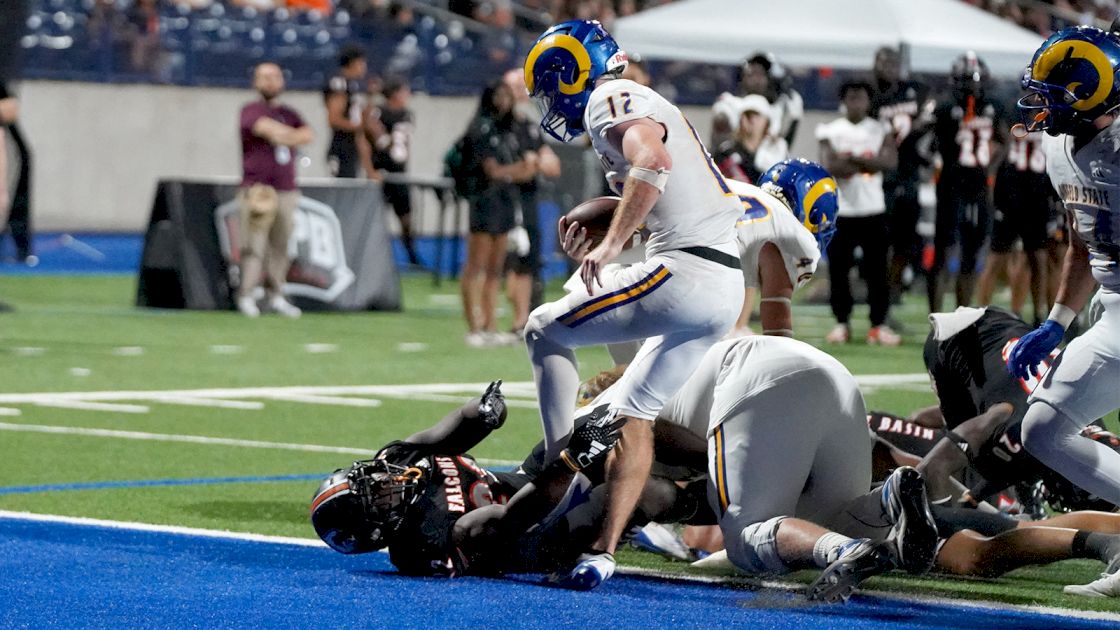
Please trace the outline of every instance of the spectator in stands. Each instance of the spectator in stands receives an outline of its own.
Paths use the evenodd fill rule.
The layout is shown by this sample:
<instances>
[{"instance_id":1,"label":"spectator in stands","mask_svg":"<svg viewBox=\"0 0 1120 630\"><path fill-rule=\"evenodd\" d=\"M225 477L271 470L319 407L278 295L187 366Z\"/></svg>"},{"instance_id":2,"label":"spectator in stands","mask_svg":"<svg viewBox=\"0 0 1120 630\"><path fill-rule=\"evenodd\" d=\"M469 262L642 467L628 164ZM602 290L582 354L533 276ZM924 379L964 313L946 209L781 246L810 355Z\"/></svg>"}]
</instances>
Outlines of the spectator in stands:
<instances>
[{"instance_id":1,"label":"spectator in stands","mask_svg":"<svg viewBox=\"0 0 1120 630\"><path fill-rule=\"evenodd\" d=\"M461 288L465 317L469 326L465 341L472 348L516 343L517 339L511 335L497 332L496 321L497 300L507 251L507 235L514 227L520 199L518 184L532 182L538 172L538 153L523 148L513 112L515 101L509 86L499 79L484 90L478 112L467 133L466 159L478 169L479 190L470 201L470 234L468 239L467 260L462 273Z\"/></svg>"},{"instance_id":2,"label":"spectator in stands","mask_svg":"<svg viewBox=\"0 0 1120 630\"><path fill-rule=\"evenodd\" d=\"M890 130L897 149L898 159L897 168L884 172L884 190L889 222L891 253L888 280L892 303L900 302L904 286L904 276L906 268L920 269L921 238L916 230L920 216L919 191L922 167L929 164L919 149L920 143L927 137L932 125L935 102L930 98L928 86L902 78L900 52L893 47L882 47L876 52L873 69L876 89L872 102L871 115Z\"/></svg>"},{"instance_id":3,"label":"spectator in stands","mask_svg":"<svg viewBox=\"0 0 1120 630\"><path fill-rule=\"evenodd\" d=\"M340 54L338 72L329 79L324 89L324 95L329 125L333 133L327 156L329 169L334 176L342 178L359 178L359 168L369 179L378 180L379 176L373 165L370 145L363 130L362 107L358 96L362 89L361 83L367 72L366 54L362 48L357 46L347 46Z\"/></svg>"},{"instance_id":4,"label":"spectator in stands","mask_svg":"<svg viewBox=\"0 0 1120 630\"><path fill-rule=\"evenodd\" d=\"M159 9L155 0L138 0L128 9L127 18L133 29L130 56L131 66L133 70L146 73L157 73L160 69L162 53L160 37L160 22Z\"/></svg>"},{"instance_id":5,"label":"spectator in stands","mask_svg":"<svg viewBox=\"0 0 1120 630\"><path fill-rule=\"evenodd\" d=\"M286 7L295 11L316 11L322 15L330 15L332 8L331 0L286 0Z\"/></svg>"},{"instance_id":6,"label":"spectator in stands","mask_svg":"<svg viewBox=\"0 0 1120 630\"><path fill-rule=\"evenodd\" d=\"M888 128L869 116L873 86L863 81L848 81L841 86L840 96L845 116L817 127L823 166L837 179L840 200L836 234L827 247L832 310L838 324L826 337L827 343L845 343L851 340L850 317L853 305L849 273L854 264L856 247L862 250L860 266L867 288L871 327L866 336L867 343L898 346L902 339L886 323L889 310L889 295L887 281L887 259L888 231L882 172L896 168L897 152Z\"/></svg>"},{"instance_id":7,"label":"spectator in stands","mask_svg":"<svg viewBox=\"0 0 1120 630\"><path fill-rule=\"evenodd\" d=\"M299 318L301 310L284 299L283 290L290 264L288 245L293 225L293 217L300 197L294 176L298 148L313 141L313 132L296 111L278 101L285 87L282 69L275 63L263 62L254 69L253 84L261 99L245 105L240 113L240 129L243 157L243 178L238 193L241 220L240 279L236 303L239 311L249 317L257 317L260 313L254 293L263 280L268 306L271 310L289 318Z\"/></svg>"},{"instance_id":8,"label":"spectator in stands","mask_svg":"<svg viewBox=\"0 0 1120 630\"><path fill-rule=\"evenodd\" d=\"M19 169L14 180L14 187L8 188L10 172L7 168L0 168L0 178L6 194L0 196L0 229L0 239L6 233L10 233L15 244L17 260L31 266L38 264L38 259L32 253L32 233L30 217L31 183L31 153L18 124L20 113L20 105L18 99L8 91L4 82L0 81L0 143L0 152L7 154L7 141L14 147ZM7 216L7 222L5 227L3 216Z\"/></svg>"},{"instance_id":9,"label":"spectator in stands","mask_svg":"<svg viewBox=\"0 0 1120 630\"><path fill-rule=\"evenodd\" d=\"M411 151L411 143L414 130L414 116L408 108L412 93L408 81L398 77L391 77L384 82L382 106L371 109L365 129L368 140L373 148L374 167L388 173L402 174L406 172ZM382 188L385 201L394 211L400 222L402 239L410 264L419 266L420 262L416 254L411 227L411 206L410 189L407 184L385 182Z\"/></svg>"},{"instance_id":10,"label":"spectator in stands","mask_svg":"<svg viewBox=\"0 0 1120 630\"><path fill-rule=\"evenodd\" d=\"M510 234L507 261L507 295L513 310L512 333L520 339L530 312L543 302L543 281L541 273L541 233L538 203L538 182L541 177L553 179L561 176L561 164L558 156L544 140L536 117L538 113L529 98L522 70L518 68L507 71L503 76L503 80L515 98L514 113L515 123L524 155L535 153L538 166L538 176L517 185L519 191L520 222Z\"/></svg>"},{"instance_id":11,"label":"spectator in stands","mask_svg":"<svg viewBox=\"0 0 1120 630\"><path fill-rule=\"evenodd\" d=\"M749 95L741 98L726 99L725 103L730 107L732 126L731 138L716 148L714 160L724 176L757 185L762 174L776 163L789 157L789 151L785 139L769 134L771 107L762 95Z\"/></svg>"}]
</instances>

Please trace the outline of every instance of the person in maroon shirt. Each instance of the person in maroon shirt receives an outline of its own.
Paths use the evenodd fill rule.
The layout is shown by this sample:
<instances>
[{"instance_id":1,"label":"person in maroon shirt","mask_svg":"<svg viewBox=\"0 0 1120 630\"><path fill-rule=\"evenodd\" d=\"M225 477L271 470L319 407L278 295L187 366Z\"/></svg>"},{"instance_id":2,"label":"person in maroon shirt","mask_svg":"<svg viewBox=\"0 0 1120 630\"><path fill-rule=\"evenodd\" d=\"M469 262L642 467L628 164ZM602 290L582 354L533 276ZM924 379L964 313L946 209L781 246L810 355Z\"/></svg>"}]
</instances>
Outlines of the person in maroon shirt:
<instances>
[{"instance_id":1,"label":"person in maroon shirt","mask_svg":"<svg viewBox=\"0 0 1120 630\"><path fill-rule=\"evenodd\" d=\"M264 281L268 306L273 311L291 318L299 317L302 312L284 298L282 291L290 264L287 248L293 225L293 216L300 196L295 181L296 148L313 142L313 133L296 111L277 102L285 87L282 69L274 63L264 62L255 67L253 85L262 99L244 105L240 115L240 129L243 157L243 178L238 193L242 230L240 278L237 301L238 310L248 317L257 317L261 312L252 293Z\"/></svg>"}]
</instances>

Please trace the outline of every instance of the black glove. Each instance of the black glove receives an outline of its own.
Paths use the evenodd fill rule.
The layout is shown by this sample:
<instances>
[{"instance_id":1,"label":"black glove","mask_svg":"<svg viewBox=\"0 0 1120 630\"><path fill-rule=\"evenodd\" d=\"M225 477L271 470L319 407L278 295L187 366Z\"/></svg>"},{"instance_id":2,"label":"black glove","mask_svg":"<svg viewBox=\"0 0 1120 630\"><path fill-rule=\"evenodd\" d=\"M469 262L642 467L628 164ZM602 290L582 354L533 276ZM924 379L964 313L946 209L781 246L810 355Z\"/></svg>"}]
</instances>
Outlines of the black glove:
<instances>
[{"instance_id":1,"label":"black glove","mask_svg":"<svg viewBox=\"0 0 1120 630\"><path fill-rule=\"evenodd\" d=\"M592 419L585 424L576 429L569 441L567 447L561 452L560 457L574 472L588 467L597 462L601 461L617 443L621 436L620 431L627 418L607 413L604 417Z\"/></svg>"},{"instance_id":2,"label":"black glove","mask_svg":"<svg viewBox=\"0 0 1120 630\"><path fill-rule=\"evenodd\" d=\"M491 429L495 429L499 428L503 425L507 415L505 400L503 395L500 390L502 380L498 380L491 383L481 397L478 409L480 419Z\"/></svg>"}]
</instances>

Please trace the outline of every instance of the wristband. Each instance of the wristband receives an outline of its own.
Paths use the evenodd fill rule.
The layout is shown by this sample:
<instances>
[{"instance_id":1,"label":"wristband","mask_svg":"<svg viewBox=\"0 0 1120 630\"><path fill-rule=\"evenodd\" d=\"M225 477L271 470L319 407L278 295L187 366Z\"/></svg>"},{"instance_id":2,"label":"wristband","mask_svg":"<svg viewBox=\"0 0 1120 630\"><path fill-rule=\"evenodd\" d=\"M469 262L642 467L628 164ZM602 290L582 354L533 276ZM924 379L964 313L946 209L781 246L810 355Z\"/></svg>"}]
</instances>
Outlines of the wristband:
<instances>
[{"instance_id":1,"label":"wristband","mask_svg":"<svg viewBox=\"0 0 1120 630\"><path fill-rule=\"evenodd\" d=\"M567 450L567 449L561 451L559 457L571 470L573 472L579 472L581 469L579 465L573 460Z\"/></svg>"},{"instance_id":2,"label":"wristband","mask_svg":"<svg viewBox=\"0 0 1120 630\"><path fill-rule=\"evenodd\" d=\"M762 331L764 335L770 335L785 336L792 337L795 332L791 329L765 329Z\"/></svg>"},{"instance_id":3,"label":"wristband","mask_svg":"<svg viewBox=\"0 0 1120 630\"><path fill-rule=\"evenodd\" d=\"M1069 326L1076 317L1077 313L1068 307L1060 303L1056 303L1047 318L1056 322L1064 329L1068 329Z\"/></svg>"},{"instance_id":4,"label":"wristband","mask_svg":"<svg viewBox=\"0 0 1120 630\"><path fill-rule=\"evenodd\" d=\"M780 303L788 305L792 304L791 298L785 297L764 297L760 299L762 303Z\"/></svg>"},{"instance_id":5,"label":"wristband","mask_svg":"<svg viewBox=\"0 0 1120 630\"><path fill-rule=\"evenodd\" d=\"M628 170L628 176L651 185L663 193L670 173L669 170L663 168L655 170L634 166Z\"/></svg>"}]
</instances>

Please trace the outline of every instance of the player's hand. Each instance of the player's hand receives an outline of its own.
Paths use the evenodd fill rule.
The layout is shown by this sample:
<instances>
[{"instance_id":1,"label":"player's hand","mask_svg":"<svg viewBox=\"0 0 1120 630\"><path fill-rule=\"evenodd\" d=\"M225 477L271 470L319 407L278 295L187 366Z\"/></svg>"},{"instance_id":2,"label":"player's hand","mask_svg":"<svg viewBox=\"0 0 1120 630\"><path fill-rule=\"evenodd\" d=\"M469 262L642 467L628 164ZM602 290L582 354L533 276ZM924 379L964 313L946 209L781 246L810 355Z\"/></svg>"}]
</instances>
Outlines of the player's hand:
<instances>
[{"instance_id":1,"label":"player's hand","mask_svg":"<svg viewBox=\"0 0 1120 630\"><path fill-rule=\"evenodd\" d=\"M583 258L591 250L591 243L587 236L587 230L576 221L570 221L565 217L561 215L558 225L559 236L563 251L571 258L577 262L582 262Z\"/></svg>"},{"instance_id":2,"label":"player's hand","mask_svg":"<svg viewBox=\"0 0 1120 630\"><path fill-rule=\"evenodd\" d=\"M604 240L584 256L581 262L580 274L589 295L594 295L594 287L596 283L602 288L601 273L603 268L617 257L622 250L621 244L614 244L608 240Z\"/></svg>"},{"instance_id":3,"label":"player's hand","mask_svg":"<svg viewBox=\"0 0 1120 630\"><path fill-rule=\"evenodd\" d=\"M1040 376L1038 370L1038 364L1050 354L1061 342L1066 330L1057 322L1049 319L1038 328L1028 333L1022 337L1011 351L1008 361L1008 370L1012 376L1023 379L1028 379L1031 375Z\"/></svg>"},{"instance_id":4,"label":"player's hand","mask_svg":"<svg viewBox=\"0 0 1120 630\"><path fill-rule=\"evenodd\" d=\"M502 380L498 380L491 383L481 397L478 409L480 419L491 429L496 429L502 426L507 416L507 410L503 394L500 390Z\"/></svg>"},{"instance_id":5,"label":"player's hand","mask_svg":"<svg viewBox=\"0 0 1120 630\"><path fill-rule=\"evenodd\" d=\"M594 418L575 430L562 454L566 462L573 463L580 469L585 469L595 463L602 460L617 443L621 437L621 428L626 422L626 418L609 413L600 418Z\"/></svg>"}]
</instances>

